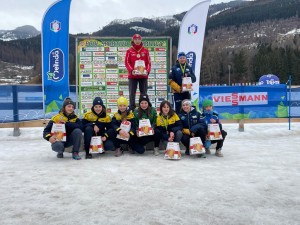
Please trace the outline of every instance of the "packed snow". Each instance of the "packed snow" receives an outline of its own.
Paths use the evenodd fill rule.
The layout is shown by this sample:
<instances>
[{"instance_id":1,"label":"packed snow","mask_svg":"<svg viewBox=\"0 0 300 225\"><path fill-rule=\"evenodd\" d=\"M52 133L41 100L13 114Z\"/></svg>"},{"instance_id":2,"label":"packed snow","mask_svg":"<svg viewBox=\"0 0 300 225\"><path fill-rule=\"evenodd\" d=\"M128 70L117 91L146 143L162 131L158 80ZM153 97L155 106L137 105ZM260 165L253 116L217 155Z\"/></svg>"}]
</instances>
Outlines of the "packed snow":
<instances>
[{"instance_id":1,"label":"packed snow","mask_svg":"<svg viewBox=\"0 0 300 225\"><path fill-rule=\"evenodd\" d=\"M224 158L214 156L214 149L206 159L183 155L181 160L165 160L162 153L155 157L150 149L143 155L130 155L127 151L122 157L115 157L112 151L88 160L84 159L84 152L79 152L83 159L79 161L72 160L70 153L65 153L65 158L57 159L55 153L50 148L50 143L42 139L43 128L21 128L21 136L13 137L13 129L5 128L0 129L1 140L0 161L0 224L7 225L28 224L32 225L43 224L86 224L106 224L180 225L209 224L215 225L234 224L244 225L257 224L272 225L276 224L295 225L300 223L299 215L300 209L300 123L292 123L290 131L287 123L278 123L274 124L245 124L245 132L238 131L238 124L223 124L224 129L228 132L223 148Z\"/></svg>"}]
</instances>

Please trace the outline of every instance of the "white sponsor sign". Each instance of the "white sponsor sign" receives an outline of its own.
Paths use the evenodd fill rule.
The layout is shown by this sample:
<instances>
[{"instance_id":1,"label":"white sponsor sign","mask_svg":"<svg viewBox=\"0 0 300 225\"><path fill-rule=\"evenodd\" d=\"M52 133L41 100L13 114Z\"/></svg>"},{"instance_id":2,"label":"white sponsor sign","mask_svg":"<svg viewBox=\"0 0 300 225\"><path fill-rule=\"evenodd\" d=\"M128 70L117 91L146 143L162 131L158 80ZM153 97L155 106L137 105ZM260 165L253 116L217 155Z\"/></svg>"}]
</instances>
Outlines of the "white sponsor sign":
<instances>
[{"instance_id":1,"label":"white sponsor sign","mask_svg":"<svg viewBox=\"0 0 300 225\"><path fill-rule=\"evenodd\" d=\"M250 105L267 105L268 103L268 92L250 92L248 93L229 93L213 94L212 97L214 104L214 106L231 106Z\"/></svg>"}]
</instances>

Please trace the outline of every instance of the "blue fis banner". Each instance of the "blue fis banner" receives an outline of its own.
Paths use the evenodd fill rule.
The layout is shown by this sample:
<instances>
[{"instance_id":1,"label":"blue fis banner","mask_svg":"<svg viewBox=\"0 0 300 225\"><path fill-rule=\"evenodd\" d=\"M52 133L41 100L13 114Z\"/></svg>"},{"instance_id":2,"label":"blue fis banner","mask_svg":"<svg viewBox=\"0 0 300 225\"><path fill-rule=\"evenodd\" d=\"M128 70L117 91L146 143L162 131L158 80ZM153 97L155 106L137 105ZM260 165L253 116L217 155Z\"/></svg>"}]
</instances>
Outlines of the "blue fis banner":
<instances>
[{"instance_id":1,"label":"blue fis banner","mask_svg":"<svg viewBox=\"0 0 300 225\"><path fill-rule=\"evenodd\" d=\"M52 4L47 10L44 16L42 23L42 63L43 91L44 102L43 106L45 113L57 112L61 108L64 98L69 96L69 71L68 67L69 63L69 16L71 0L59 0Z\"/></svg>"},{"instance_id":2,"label":"blue fis banner","mask_svg":"<svg viewBox=\"0 0 300 225\"><path fill-rule=\"evenodd\" d=\"M269 85L253 86L245 86L223 87L200 87L200 99L199 108L203 107L202 106L203 99L208 99L213 100L214 110L219 113L220 118L225 119L245 119L268 118L288 118L287 86L284 84L270 86Z\"/></svg>"}]
</instances>

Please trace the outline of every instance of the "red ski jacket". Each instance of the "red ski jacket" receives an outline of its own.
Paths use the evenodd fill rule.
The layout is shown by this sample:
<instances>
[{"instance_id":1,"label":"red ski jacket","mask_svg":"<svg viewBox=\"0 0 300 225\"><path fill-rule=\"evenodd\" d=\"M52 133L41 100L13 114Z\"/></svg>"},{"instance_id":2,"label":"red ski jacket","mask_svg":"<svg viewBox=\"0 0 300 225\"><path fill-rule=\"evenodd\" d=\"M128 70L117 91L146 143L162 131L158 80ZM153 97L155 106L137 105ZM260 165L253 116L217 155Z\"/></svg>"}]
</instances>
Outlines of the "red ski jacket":
<instances>
[{"instance_id":1,"label":"red ski jacket","mask_svg":"<svg viewBox=\"0 0 300 225\"><path fill-rule=\"evenodd\" d=\"M143 44L139 50L137 50L136 47L131 46L126 52L125 63L125 65L128 71L128 78L131 79L142 79L140 78L148 79L148 74L150 73L151 69L151 61L148 49L144 48ZM134 69L135 64L136 60L143 60L145 63L145 68L147 72L147 75L133 75L132 72Z\"/></svg>"}]
</instances>

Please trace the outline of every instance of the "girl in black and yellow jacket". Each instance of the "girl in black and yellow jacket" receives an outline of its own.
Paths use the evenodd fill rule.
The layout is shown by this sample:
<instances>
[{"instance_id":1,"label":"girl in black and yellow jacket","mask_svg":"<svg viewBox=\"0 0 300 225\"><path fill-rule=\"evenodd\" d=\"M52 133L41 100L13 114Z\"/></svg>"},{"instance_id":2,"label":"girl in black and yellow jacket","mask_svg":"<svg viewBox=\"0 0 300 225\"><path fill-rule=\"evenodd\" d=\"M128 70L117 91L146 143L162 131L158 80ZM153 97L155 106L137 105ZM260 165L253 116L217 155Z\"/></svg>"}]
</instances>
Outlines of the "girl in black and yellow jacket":
<instances>
[{"instance_id":1,"label":"girl in black and yellow jacket","mask_svg":"<svg viewBox=\"0 0 300 225\"><path fill-rule=\"evenodd\" d=\"M50 142L53 151L57 152L57 158L62 158L64 157L63 153L65 148L73 146L72 153L72 157L76 160L80 160L81 158L79 155L79 150L81 142L82 132L82 125L81 121L78 116L74 112L75 104L70 98L66 98L63 103L63 105L59 113L52 117L48 124L44 129L43 134L44 139ZM51 135L51 130L54 123L58 123L65 124L66 132L66 142L58 141L55 135Z\"/></svg>"},{"instance_id":2,"label":"girl in black and yellow jacket","mask_svg":"<svg viewBox=\"0 0 300 225\"><path fill-rule=\"evenodd\" d=\"M134 152L136 148L134 138L136 130L136 127L134 115L130 109L128 107L128 100L124 97L122 96L117 100L118 110L114 115L112 119L112 126L115 133L114 143L116 148L115 155L117 157L121 156L123 154L123 150L121 148L121 144L127 144L129 145L129 149ZM130 131L128 132L125 131L120 128L122 122L123 122L128 120L131 124ZM116 138L116 134L117 136L118 134L129 139L128 141L122 139Z\"/></svg>"},{"instance_id":3,"label":"girl in black and yellow jacket","mask_svg":"<svg viewBox=\"0 0 300 225\"><path fill-rule=\"evenodd\" d=\"M101 136L101 137L104 147L105 150L114 150L114 145L112 140L114 137L114 133L111 124L111 120L110 116L106 114L106 109L101 98L100 97L96 97L93 101L93 105L91 109L91 111L86 112L83 117L82 121L83 125L84 137L84 145L86 153L86 158L91 160L92 156L89 152L90 143L92 136Z\"/></svg>"},{"instance_id":4,"label":"girl in black and yellow jacket","mask_svg":"<svg viewBox=\"0 0 300 225\"><path fill-rule=\"evenodd\" d=\"M182 123L180 119L173 109L172 108L170 102L169 102L165 100L160 105L160 112L158 116L157 117L156 124L155 133L158 133L161 138L161 140L171 142L180 142L182 137ZM160 139L159 141L158 139L158 145L159 143Z\"/></svg>"}]
</instances>

